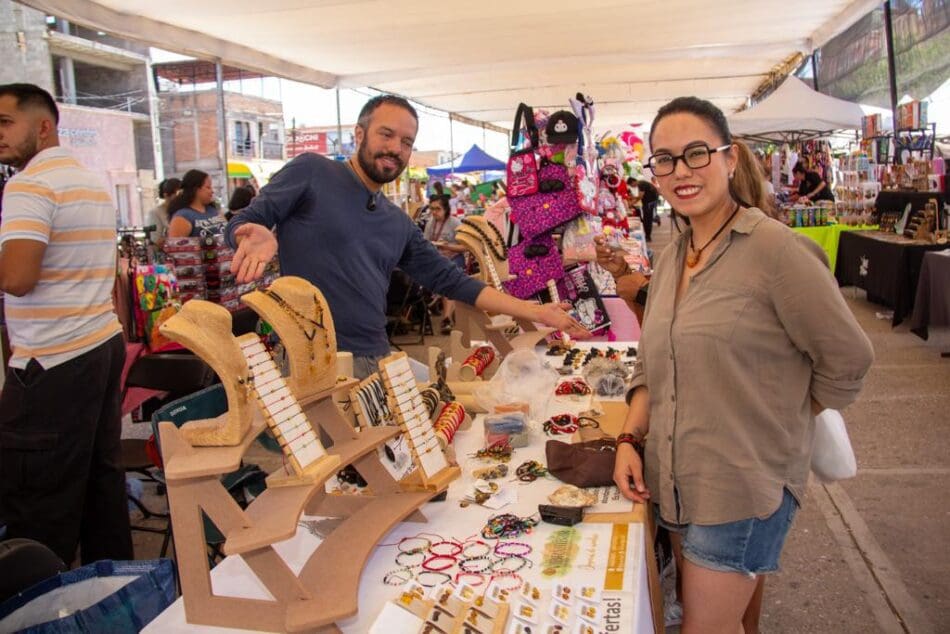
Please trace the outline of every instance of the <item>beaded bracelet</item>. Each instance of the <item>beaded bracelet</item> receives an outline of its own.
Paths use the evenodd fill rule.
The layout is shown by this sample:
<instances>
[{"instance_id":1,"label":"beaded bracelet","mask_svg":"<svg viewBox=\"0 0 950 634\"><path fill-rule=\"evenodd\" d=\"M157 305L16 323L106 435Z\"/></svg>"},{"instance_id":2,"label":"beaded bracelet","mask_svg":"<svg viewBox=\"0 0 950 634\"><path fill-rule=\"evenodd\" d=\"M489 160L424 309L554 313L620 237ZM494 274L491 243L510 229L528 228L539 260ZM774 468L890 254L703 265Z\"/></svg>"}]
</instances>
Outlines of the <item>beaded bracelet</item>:
<instances>
[{"instance_id":1,"label":"beaded bracelet","mask_svg":"<svg viewBox=\"0 0 950 634\"><path fill-rule=\"evenodd\" d=\"M516 538L522 534L531 532L532 528L538 524L538 521L532 517L524 518L520 518L512 514L503 514L491 517L481 531L481 536L486 539L498 539L508 537Z\"/></svg>"},{"instance_id":2,"label":"beaded bracelet","mask_svg":"<svg viewBox=\"0 0 950 634\"><path fill-rule=\"evenodd\" d=\"M421 566L426 559L426 554L421 551L416 551L412 552L399 552L395 558L395 563L406 568L412 568ZM414 557L417 556L421 559L415 563L406 562L402 560L406 556Z\"/></svg>"},{"instance_id":3,"label":"beaded bracelet","mask_svg":"<svg viewBox=\"0 0 950 634\"><path fill-rule=\"evenodd\" d=\"M499 573L516 573L528 566L532 565L530 561L525 557L518 555L511 555L502 558L494 563L493 571ZM512 560L516 560L520 563L515 567L506 567L504 563Z\"/></svg>"},{"instance_id":4,"label":"beaded bracelet","mask_svg":"<svg viewBox=\"0 0 950 634\"><path fill-rule=\"evenodd\" d=\"M448 557L455 558L463 552L463 548L461 544L451 541L443 540L430 545L428 552L433 555L441 557ZM446 545L453 547L452 552L444 553L446 552L438 552L435 547Z\"/></svg>"},{"instance_id":5,"label":"beaded bracelet","mask_svg":"<svg viewBox=\"0 0 950 634\"><path fill-rule=\"evenodd\" d=\"M458 566L461 571L468 573L483 573L493 570L494 564L488 555L481 556L468 558L459 561ZM485 562L483 567L473 569L471 565L474 562L478 562L481 561Z\"/></svg>"},{"instance_id":6,"label":"beaded bracelet","mask_svg":"<svg viewBox=\"0 0 950 634\"><path fill-rule=\"evenodd\" d=\"M422 566L425 571L430 572L439 572L450 569L455 566L457 561L454 556L444 555L434 555L423 561ZM441 567L433 567L430 563L438 560L448 560L449 564Z\"/></svg>"},{"instance_id":7,"label":"beaded bracelet","mask_svg":"<svg viewBox=\"0 0 950 634\"><path fill-rule=\"evenodd\" d=\"M412 554L417 553L424 553L428 551L433 541L420 536L414 537L403 537L397 544L397 549L402 553ZM406 549L402 548L404 543L411 540L419 540L425 543L425 545L417 548Z\"/></svg>"},{"instance_id":8,"label":"beaded bracelet","mask_svg":"<svg viewBox=\"0 0 950 634\"><path fill-rule=\"evenodd\" d=\"M522 542L509 541L507 542L499 542L495 545L494 552L495 556L503 557L516 556L525 557L533 552L532 548L529 544ZM512 547L517 547L522 550L516 552L512 552Z\"/></svg>"},{"instance_id":9,"label":"beaded bracelet","mask_svg":"<svg viewBox=\"0 0 950 634\"><path fill-rule=\"evenodd\" d=\"M392 586L398 586L403 585L413 579L413 573L407 566L390 571L384 575L383 580L384 584ZM405 578L398 576L399 573L405 573Z\"/></svg>"},{"instance_id":10,"label":"beaded bracelet","mask_svg":"<svg viewBox=\"0 0 950 634\"><path fill-rule=\"evenodd\" d=\"M452 576L444 572L424 570L416 575L416 581L425 588L432 588L441 585L452 580ZM442 580L429 584L425 583L423 578L431 575L435 575Z\"/></svg>"}]
</instances>

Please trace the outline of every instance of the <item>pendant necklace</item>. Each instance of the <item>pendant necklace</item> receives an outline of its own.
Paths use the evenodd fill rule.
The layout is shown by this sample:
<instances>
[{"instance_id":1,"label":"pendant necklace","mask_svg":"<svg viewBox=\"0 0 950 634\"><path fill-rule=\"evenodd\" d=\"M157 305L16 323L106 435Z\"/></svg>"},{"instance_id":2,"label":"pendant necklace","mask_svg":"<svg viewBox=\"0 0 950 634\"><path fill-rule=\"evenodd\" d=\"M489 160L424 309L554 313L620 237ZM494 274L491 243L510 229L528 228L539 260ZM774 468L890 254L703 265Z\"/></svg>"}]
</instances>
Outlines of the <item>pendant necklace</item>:
<instances>
[{"instance_id":1,"label":"pendant necklace","mask_svg":"<svg viewBox=\"0 0 950 634\"><path fill-rule=\"evenodd\" d=\"M686 255L686 264L688 268L695 268L698 264L702 253L721 233L739 211L740 205L736 203L735 209L726 221L720 227L707 243L697 250L694 246L693 241L693 232L690 233L689 244L691 252Z\"/></svg>"}]
</instances>

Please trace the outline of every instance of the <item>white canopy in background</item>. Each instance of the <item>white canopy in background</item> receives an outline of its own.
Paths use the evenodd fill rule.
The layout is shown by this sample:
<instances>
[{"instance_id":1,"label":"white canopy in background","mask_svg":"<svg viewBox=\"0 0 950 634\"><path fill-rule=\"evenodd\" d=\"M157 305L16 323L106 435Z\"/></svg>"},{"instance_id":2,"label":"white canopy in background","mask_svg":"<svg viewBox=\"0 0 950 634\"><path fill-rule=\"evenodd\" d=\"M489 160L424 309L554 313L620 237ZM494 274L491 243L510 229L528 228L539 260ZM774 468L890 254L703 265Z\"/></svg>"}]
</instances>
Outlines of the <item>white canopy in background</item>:
<instances>
[{"instance_id":1,"label":"white canopy in background","mask_svg":"<svg viewBox=\"0 0 950 634\"><path fill-rule=\"evenodd\" d=\"M729 125L733 134L755 140L774 141L799 140L813 138L838 130L860 128L863 111L859 105L816 92L796 77L790 75L773 93L750 109L728 116Z\"/></svg>"},{"instance_id":2,"label":"white canopy in background","mask_svg":"<svg viewBox=\"0 0 950 634\"><path fill-rule=\"evenodd\" d=\"M578 90L592 96L597 105L597 129L617 129L631 122L649 122L659 106L675 96L694 95L709 99L729 113L740 107L774 67L798 52L808 53L868 13L880 0L583 0L546 0L542 2L487 0L476 2L420 0L107 0L19 0L26 4L77 23L170 50L324 87L370 87L401 94L420 103L479 122L509 126L519 100L536 107L562 108Z\"/></svg>"}]
</instances>

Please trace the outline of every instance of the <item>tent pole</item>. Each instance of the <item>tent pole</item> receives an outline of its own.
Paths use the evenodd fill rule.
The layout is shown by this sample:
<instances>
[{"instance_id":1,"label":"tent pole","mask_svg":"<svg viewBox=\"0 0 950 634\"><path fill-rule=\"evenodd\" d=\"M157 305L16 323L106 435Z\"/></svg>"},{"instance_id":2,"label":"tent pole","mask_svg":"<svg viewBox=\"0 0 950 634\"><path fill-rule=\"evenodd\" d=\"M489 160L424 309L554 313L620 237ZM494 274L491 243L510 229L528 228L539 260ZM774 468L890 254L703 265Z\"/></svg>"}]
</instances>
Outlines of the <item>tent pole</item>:
<instances>
[{"instance_id":1,"label":"tent pole","mask_svg":"<svg viewBox=\"0 0 950 634\"><path fill-rule=\"evenodd\" d=\"M814 50L810 57L810 62L812 69L813 89L817 92L819 92L818 73L817 65L816 64L815 52Z\"/></svg>"},{"instance_id":2,"label":"tent pole","mask_svg":"<svg viewBox=\"0 0 950 634\"><path fill-rule=\"evenodd\" d=\"M484 123L482 124L483 138L483 142L482 149L487 152L486 148L487 144L487 138L486 127ZM487 172L483 170L482 177L482 182L485 182L487 176Z\"/></svg>"},{"instance_id":3,"label":"tent pole","mask_svg":"<svg viewBox=\"0 0 950 634\"><path fill-rule=\"evenodd\" d=\"M891 4L890 0L886 0L883 5L885 38L887 58L888 74L891 106L893 121L893 128L896 132L898 128L897 104L898 100L896 76L896 68L893 38L894 39Z\"/></svg>"},{"instance_id":4,"label":"tent pole","mask_svg":"<svg viewBox=\"0 0 950 634\"><path fill-rule=\"evenodd\" d=\"M335 92L337 123L337 154L342 157L343 153L342 132L340 98L340 89L338 85Z\"/></svg>"},{"instance_id":5,"label":"tent pole","mask_svg":"<svg viewBox=\"0 0 950 634\"><path fill-rule=\"evenodd\" d=\"M451 111L448 116L449 120L450 144L450 175L454 175L454 160L455 156L454 147L453 119Z\"/></svg>"},{"instance_id":6,"label":"tent pole","mask_svg":"<svg viewBox=\"0 0 950 634\"><path fill-rule=\"evenodd\" d=\"M230 187L228 171L227 133L227 129L225 113L225 98L223 86L223 67L220 59L215 61L215 69L217 89L217 119L219 134L218 142L219 156L222 167L224 180L222 192L223 196L222 200L226 203L230 198Z\"/></svg>"}]
</instances>

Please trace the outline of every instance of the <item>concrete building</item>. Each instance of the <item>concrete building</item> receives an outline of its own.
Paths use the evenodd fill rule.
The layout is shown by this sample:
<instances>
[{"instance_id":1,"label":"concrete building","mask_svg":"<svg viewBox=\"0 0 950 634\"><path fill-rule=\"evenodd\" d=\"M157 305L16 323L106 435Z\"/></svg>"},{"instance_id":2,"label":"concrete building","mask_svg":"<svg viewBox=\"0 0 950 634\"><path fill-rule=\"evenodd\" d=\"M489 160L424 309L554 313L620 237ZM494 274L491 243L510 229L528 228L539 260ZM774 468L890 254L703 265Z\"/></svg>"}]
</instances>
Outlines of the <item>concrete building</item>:
<instances>
[{"instance_id":1,"label":"concrete building","mask_svg":"<svg viewBox=\"0 0 950 634\"><path fill-rule=\"evenodd\" d=\"M0 1L0 83L27 82L39 85L54 95L60 106L60 137L62 145L73 150L84 165L100 174L115 199L118 225L139 225L155 198L156 155L160 156L160 147L153 142L154 90L150 87L148 48L78 26L8 0Z\"/></svg>"},{"instance_id":2,"label":"concrete building","mask_svg":"<svg viewBox=\"0 0 950 634\"><path fill-rule=\"evenodd\" d=\"M286 130L287 148L287 159L292 158L304 152L311 152L326 155L332 157L341 154L348 156L355 152L354 124L347 124L342 126L342 149L339 143L337 126L311 126L290 128Z\"/></svg>"},{"instance_id":3,"label":"concrete building","mask_svg":"<svg viewBox=\"0 0 950 634\"><path fill-rule=\"evenodd\" d=\"M155 64L154 70L159 86L161 136L165 173L180 176L190 169L198 169L211 174L217 195L226 203L224 157L227 163L228 192L238 185L250 184L259 190L285 162L283 109L282 102L227 90L223 94L224 135L218 122L221 116L218 89L209 86L215 79L215 64L199 60ZM239 76L247 79L256 75L225 66L222 78L230 84Z\"/></svg>"}]
</instances>

